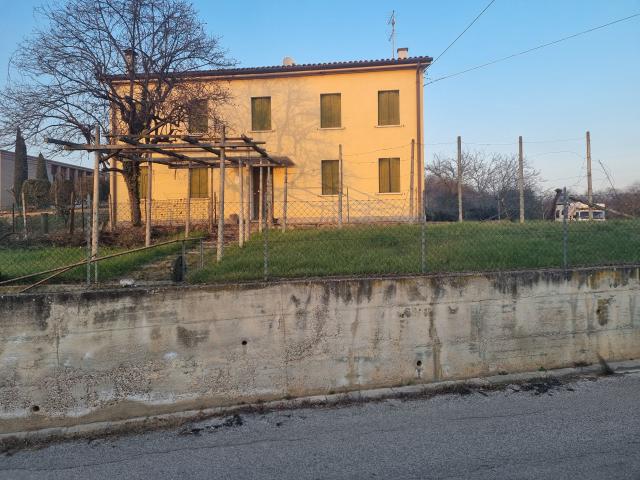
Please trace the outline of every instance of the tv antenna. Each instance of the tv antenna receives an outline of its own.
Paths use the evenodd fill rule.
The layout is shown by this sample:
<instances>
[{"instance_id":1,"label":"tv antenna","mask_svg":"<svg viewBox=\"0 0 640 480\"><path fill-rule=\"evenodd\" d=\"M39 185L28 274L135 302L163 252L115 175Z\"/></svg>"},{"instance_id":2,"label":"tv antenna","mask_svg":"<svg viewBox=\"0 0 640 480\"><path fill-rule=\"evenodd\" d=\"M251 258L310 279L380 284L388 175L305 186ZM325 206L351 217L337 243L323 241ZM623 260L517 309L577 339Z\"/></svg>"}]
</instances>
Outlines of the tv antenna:
<instances>
[{"instance_id":1,"label":"tv antenna","mask_svg":"<svg viewBox=\"0 0 640 480\"><path fill-rule=\"evenodd\" d=\"M392 46L392 58L395 59L395 54L396 32L395 28L396 22L395 10L393 10L388 20L387 24L392 26L391 27L391 32L388 40L391 42Z\"/></svg>"}]
</instances>

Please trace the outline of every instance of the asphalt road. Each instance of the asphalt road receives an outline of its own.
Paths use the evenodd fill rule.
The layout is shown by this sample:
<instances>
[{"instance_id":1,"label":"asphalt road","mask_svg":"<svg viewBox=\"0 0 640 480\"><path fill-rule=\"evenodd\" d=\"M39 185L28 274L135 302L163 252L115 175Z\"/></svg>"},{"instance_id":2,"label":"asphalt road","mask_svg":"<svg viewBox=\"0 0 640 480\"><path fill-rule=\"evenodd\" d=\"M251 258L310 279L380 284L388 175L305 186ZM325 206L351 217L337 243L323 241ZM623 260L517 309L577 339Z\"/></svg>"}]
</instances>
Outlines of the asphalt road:
<instances>
[{"instance_id":1,"label":"asphalt road","mask_svg":"<svg viewBox=\"0 0 640 480\"><path fill-rule=\"evenodd\" d=\"M546 386L505 389L501 391L439 396L428 399L400 400L396 399L337 408L302 409L209 420L173 431L161 431L115 438L56 444L40 450L25 450L0 457L0 478L5 479L214 479L239 478L262 479L322 479L326 478L425 479L483 478L536 479L640 479L640 373L619 375L556 385L546 392Z\"/></svg>"}]
</instances>

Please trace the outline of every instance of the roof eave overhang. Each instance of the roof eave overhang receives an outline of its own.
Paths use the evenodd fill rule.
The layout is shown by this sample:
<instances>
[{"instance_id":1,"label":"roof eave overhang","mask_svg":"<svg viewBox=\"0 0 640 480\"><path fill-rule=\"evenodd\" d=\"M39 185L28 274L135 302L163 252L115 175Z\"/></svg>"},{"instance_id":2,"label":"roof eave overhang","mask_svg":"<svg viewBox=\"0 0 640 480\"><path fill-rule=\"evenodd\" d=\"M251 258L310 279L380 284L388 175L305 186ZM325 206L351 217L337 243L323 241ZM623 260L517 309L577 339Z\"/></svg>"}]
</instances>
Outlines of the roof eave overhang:
<instances>
[{"instance_id":1,"label":"roof eave overhang","mask_svg":"<svg viewBox=\"0 0 640 480\"><path fill-rule=\"evenodd\" d=\"M423 70L429 66L432 60L429 56L419 60L409 62L374 65L360 65L335 68L336 67L330 67L303 69L298 70L294 69L279 68L272 71L250 72L233 73L225 74L224 71L217 72L213 71L193 72L189 74L177 74L181 79L194 81L205 80L214 80L223 81L289 77L308 76L314 76L359 73L378 71L411 70L419 69ZM122 76L111 76L111 81L115 83L125 83L130 80Z\"/></svg>"}]
</instances>

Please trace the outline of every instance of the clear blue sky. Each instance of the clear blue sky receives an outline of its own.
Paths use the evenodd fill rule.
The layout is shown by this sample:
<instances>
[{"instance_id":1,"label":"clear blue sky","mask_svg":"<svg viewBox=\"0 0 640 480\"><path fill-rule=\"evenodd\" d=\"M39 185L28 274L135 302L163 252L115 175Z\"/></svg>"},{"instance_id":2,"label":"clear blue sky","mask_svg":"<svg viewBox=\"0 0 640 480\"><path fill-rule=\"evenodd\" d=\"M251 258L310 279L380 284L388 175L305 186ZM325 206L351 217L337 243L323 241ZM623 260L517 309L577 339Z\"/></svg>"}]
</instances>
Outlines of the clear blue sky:
<instances>
[{"instance_id":1,"label":"clear blue sky","mask_svg":"<svg viewBox=\"0 0 640 480\"><path fill-rule=\"evenodd\" d=\"M454 154L456 136L461 135L468 148L515 153L518 135L523 135L526 142L572 139L577 140L549 143L525 143L525 152L535 167L541 171L546 189L564 185L580 188L585 185L584 132L591 130L594 165L594 184L597 188L609 186L596 160L600 159L611 171L617 187L640 181L640 17L524 56L425 87L425 137L428 144L450 143L426 146L427 162L435 152ZM397 11L397 45L409 47L410 54L437 56L487 4L489 0L355 1L326 0L322 2L278 1L217 2L206 0L194 0L211 32L220 36L230 55L246 66L279 64L285 55L293 56L298 63L389 57L391 52L386 21L392 9ZM433 78L461 70L636 13L640 13L640 0L497 0L480 19L429 72ZM0 65L3 69L0 84L4 82L8 58L15 45L33 26L33 7L42 2L34 0L0 0L3 14L0 18Z\"/></svg>"}]
</instances>

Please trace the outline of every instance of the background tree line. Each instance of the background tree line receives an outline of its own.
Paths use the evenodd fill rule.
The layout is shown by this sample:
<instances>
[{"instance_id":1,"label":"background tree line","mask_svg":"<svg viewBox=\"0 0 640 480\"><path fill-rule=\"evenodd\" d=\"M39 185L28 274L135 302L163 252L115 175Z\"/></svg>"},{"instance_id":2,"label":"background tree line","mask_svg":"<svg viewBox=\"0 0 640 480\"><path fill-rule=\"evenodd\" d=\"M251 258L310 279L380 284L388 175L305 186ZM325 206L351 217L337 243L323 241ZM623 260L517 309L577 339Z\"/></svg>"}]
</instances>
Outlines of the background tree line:
<instances>
[{"instance_id":1,"label":"background tree line","mask_svg":"<svg viewBox=\"0 0 640 480\"><path fill-rule=\"evenodd\" d=\"M465 151L462 155L462 193L464 218L471 220L489 220L516 219L519 215L518 163L518 156L476 151ZM458 219L457 170L457 158L436 154L426 168L427 215L429 220L438 221L452 221ZM530 166L529 162L525 159L524 164L524 183L525 217L541 219L544 211L543 198L539 184L539 172Z\"/></svg>"}]
</instances>

